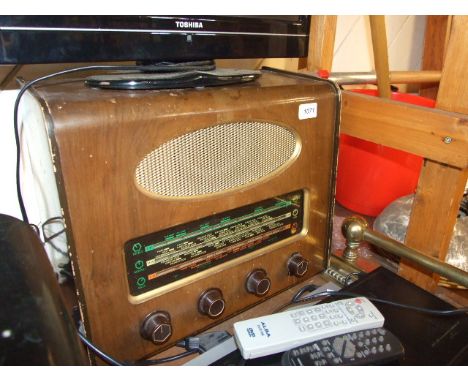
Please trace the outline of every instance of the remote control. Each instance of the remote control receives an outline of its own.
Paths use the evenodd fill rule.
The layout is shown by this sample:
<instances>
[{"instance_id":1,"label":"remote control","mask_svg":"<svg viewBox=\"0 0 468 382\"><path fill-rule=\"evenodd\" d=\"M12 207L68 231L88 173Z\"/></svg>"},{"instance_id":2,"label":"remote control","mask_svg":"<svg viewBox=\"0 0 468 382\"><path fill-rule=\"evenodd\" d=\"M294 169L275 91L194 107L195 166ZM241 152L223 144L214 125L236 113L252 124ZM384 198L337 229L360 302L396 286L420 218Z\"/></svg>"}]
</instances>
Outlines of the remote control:
<instances>
[{"instance_id":1,"label":"remote control","mask_svg":"<svg viewBox=\"0 0 468 382\"><path fill-rule=\"evenodd\" d=\"M382 327L377 329L363 330L351 333L340 335L317 341L295 348L284 353L282 357L282 365L293 366L332 366L343 365L347 366L360 365L373 365L387 363L401 358L404 354L404 349L400 341L390 332Z\"/></svg>"},{"instance_id":2,"label":"remote control","mask_svg":"<svg viewBox=\"0 0 468 382\"><path fill-rule=\"evenodd\" d=\"M293 348L316 340L364 329L370 329L382 327L384 323L384 317L370 301L363 297L335 301L328 303L305 307L234 323L234 335L240 351L244 359L251 359L289 350Z\"/></svg>"}]
</instances>

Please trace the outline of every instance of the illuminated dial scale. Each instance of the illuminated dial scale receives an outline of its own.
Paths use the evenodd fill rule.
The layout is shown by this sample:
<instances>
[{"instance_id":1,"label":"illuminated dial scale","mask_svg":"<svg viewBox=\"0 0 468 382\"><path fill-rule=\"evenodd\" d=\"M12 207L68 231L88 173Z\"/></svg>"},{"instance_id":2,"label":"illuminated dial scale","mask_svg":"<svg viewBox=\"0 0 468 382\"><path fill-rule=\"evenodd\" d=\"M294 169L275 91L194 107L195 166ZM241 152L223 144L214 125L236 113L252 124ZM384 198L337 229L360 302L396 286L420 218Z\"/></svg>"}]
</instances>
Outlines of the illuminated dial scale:
<instances>
[{"instance_id":1,"label":"illuminated dial scale","mask_svg":"<svg viewBox=\"0 0 468 382\"><path fill-rule=\"evenodd\" d=\"M161 287L199 272L245 255L300 233L303 226L304 192L300 190L228 211L130 240L125 244L124 248L130 294L136 296Z\"/></svg>"}]
</instances>

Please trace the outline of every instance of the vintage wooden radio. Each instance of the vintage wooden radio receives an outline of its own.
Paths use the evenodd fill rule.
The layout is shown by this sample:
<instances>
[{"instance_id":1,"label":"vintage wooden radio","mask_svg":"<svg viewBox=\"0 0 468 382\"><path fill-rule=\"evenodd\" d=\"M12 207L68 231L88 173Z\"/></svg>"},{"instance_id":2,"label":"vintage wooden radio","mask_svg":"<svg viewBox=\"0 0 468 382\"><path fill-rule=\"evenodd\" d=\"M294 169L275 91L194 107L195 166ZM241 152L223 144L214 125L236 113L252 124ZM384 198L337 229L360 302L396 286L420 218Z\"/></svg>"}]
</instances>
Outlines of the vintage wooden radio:
<instances>
[{"instance_id":1,"label":"vintage wooden radio","mask_svg":"<svg viewBox=\"0 0 468 382\"><path fill-rule=\"evenodd\" d=\"M339 92L332 83L308 76L264 69L260 78L253 82L236 85L177 90L106 90L87 87L82 80L66 81L37 87L28 98L24 120L25 129L47 132L61 205L66 223L70 251L86 334L97 346L120 360L136 360L172 346L176 341L207 328L280 292L324 269L329 258L334 197L339 115Z\"/></svg>"}]
</instances>

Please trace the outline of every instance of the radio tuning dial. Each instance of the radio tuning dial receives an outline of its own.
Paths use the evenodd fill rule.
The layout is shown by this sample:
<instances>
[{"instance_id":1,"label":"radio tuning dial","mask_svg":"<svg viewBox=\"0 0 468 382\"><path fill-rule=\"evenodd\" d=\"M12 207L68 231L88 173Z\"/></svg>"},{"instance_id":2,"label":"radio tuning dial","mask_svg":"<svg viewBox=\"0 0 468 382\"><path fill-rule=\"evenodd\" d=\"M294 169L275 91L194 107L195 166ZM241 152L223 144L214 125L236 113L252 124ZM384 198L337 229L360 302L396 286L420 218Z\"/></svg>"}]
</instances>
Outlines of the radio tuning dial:
<instances>
[{"instance_id":1,"label":"radio tuning dial","mask_svg":"<svg viewBox=\"0 0 468 382\"><path fill-rule=\"evenodd\" d=\"M200 297L198 303L198 308L201 313L208 316L213 319L218 317L224 312L225 306L225 302L223 298L222 292L217 288L213 288L205 291Z\"/></svg>"},{"instance_id":2,"label":"radio tuning dial","mask_svg":"<svg viewBox=\"0 0 468 382\"><path fill-rule=\"evenodd\" d=\"M169 313L162 311L157 311L152 313L151 313L146 317L141 325L140 330L140 334L143 338L156 344L161 344L167 341L172 334L172 328L171 321Z\"/></svg>"},{"instance_id":3,"label":"radio tuning dial","mask_svg":"<svg viewBox=\"0 0 468 382\"><path fill-rule=\"evenodd\" d=\"M289 275L293 275L297 277L301 277L305 275L308 269L308 266L309 262L299 253L294 253L289 259L287 265Z\"/></svg>"},{"instance_id":4,"label":"radio tuning dial","mask_svg":"<svg viewBox=\"0 0 468 382\"><path fill-rule=\"evenodd\" d=\"M246 288L248 292L256 295L257 296L262 296L268 293L269 289L270 291L271 282L267 275L266 271L262 269L257 269L252 271L247 278L246 283Z\"/></svg>"}]
</instances>

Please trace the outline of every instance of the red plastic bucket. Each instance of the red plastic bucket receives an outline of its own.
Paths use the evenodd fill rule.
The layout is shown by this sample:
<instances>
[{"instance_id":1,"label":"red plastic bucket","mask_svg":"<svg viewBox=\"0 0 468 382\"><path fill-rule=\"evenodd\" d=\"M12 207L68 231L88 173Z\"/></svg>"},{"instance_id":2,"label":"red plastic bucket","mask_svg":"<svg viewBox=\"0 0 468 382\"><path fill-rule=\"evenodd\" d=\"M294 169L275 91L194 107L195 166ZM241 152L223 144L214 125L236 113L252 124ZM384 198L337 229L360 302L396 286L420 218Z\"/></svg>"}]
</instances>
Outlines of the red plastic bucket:
<instances>
[{"instance_id":1,"label":"red plastic bucket","mask_svg":"<svg viewBox=\"0 0 468 382\"><path fill-rule=\"evenodd\" d=\"M343 206L352 211L370 216L376 216L391 202L400 197L414 192L417 185L420 171L423 161L421 157L343 134L340 137L337 181L336 200ZM392 100L434 108L435 104L434 100L414 95L402 93L392 93ZM372 89L360 89L353 91L377 97L379 91Z\"/></svg>"}]
</instances>

